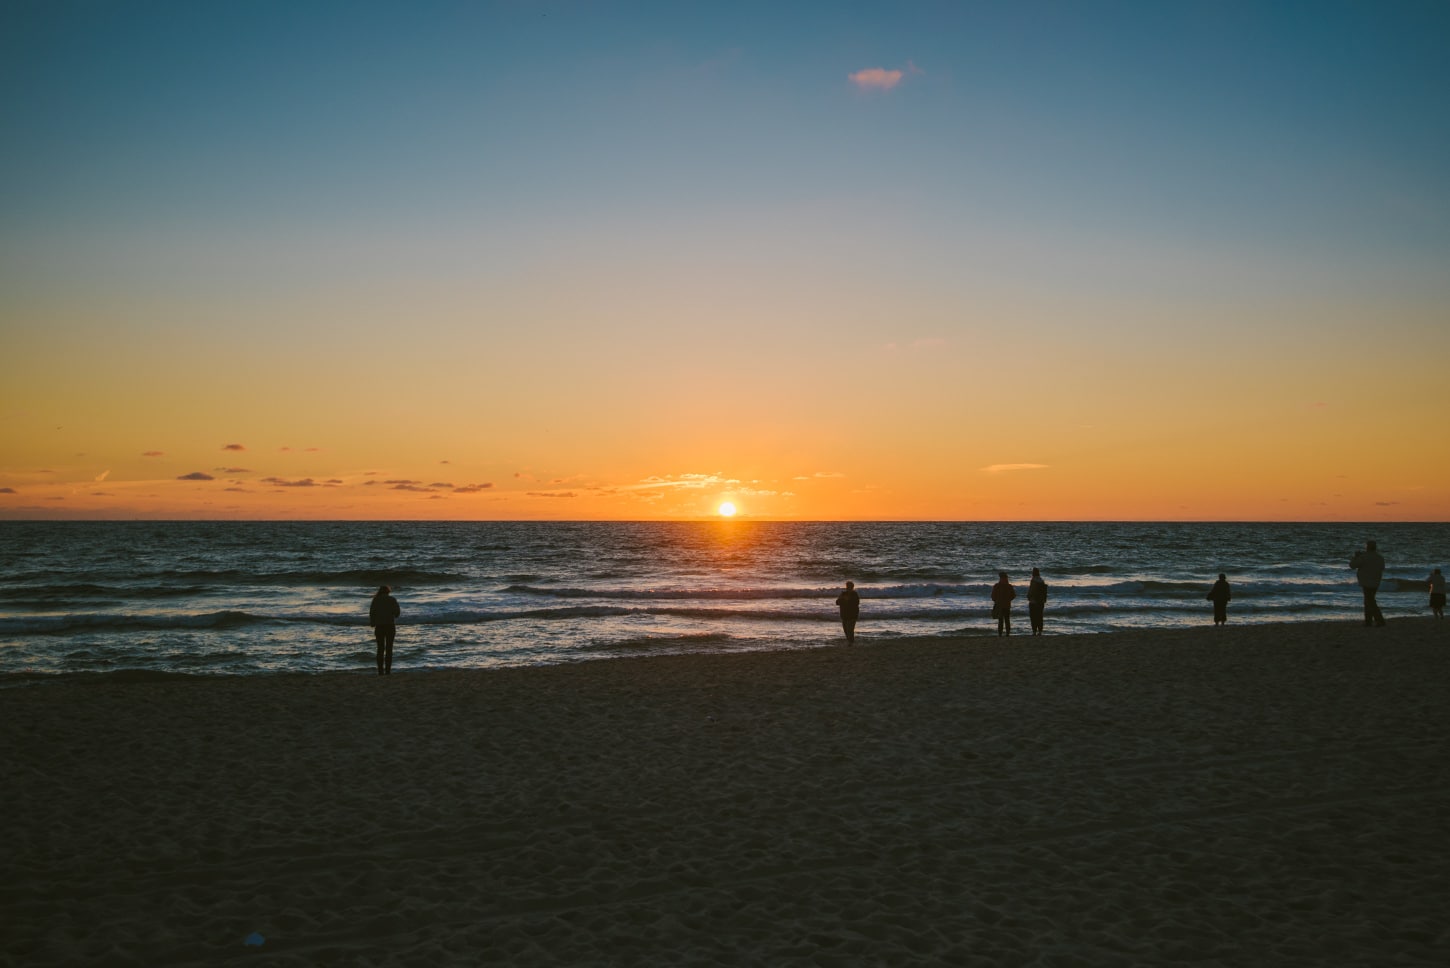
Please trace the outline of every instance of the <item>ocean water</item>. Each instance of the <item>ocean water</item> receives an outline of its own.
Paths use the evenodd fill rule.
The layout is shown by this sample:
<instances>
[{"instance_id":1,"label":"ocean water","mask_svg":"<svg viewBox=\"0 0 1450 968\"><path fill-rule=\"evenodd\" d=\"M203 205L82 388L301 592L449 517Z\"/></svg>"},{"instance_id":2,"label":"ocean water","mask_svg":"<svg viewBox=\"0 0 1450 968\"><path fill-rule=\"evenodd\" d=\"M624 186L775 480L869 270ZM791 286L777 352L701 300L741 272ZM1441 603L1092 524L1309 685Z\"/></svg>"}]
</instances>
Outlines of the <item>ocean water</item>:
<instances>
[{"instance_id":1,"label":"ocean water","mask_svg":"<svg viewBox=\"0 0 1450 968\"><path fill-rule=\"evenodd\" d=\"M1450 524L904 523L811 523L722 521L657 523L384 523L134 522L0 523L0 677L11 683L41 676L121 671L241 675L369 669L375 653L366 611L378 584L390 584L402 607L395 670L529 665L628 655L823 647L842 642L834 599L845 579L855 580L863 600L858 642L883 643L907 635L995 635L988 592L1000 569L1020 588L1013 626L1026 631L1025 585L1034 565L1048 581L1047 634L1209 624L1208 588L1221 570L1233 587L1231 624L1360 618L1361 599L1347 559L1372 536L1389 563L1380 601L1387 617L1426 614L1425 579L1432 567L1450 567Z\"/></svg>"}]
</instances>

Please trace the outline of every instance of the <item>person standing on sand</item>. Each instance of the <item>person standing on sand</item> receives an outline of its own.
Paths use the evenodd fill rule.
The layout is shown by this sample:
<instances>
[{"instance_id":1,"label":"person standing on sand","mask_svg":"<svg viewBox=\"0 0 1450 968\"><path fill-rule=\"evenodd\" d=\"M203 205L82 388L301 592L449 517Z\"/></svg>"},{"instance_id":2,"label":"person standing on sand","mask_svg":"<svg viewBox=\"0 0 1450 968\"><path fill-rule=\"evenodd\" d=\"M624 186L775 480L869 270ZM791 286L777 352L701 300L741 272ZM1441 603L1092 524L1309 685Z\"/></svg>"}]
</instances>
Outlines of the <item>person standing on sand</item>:
<instances>
[{"instance_id":1,"label":"person standing on sand","mask_svg":"<svg viewBox=\"0 0 1450 968\"><path fill-rule=\"evenodd\" d=\"M1224 573L1220 573L1217 580L1206 597L1213 603L1213 619L1215 627L1226 624L1227 618L1226 607L1231 598L1231 590Z\"/></svg>"},{"instance_id":2,"label":"person standing on sand","mask_svg":"<svg viewBox=\"0 0 1450 968\"><path fill-rule=\"evenodd\" d=\"M1430 598L1429 604L1435 617L1442 620L1446 597L1446 587L1445 578L1441 569L1437 567L1433 570L1428 579Z\"/></svg>"},{"instance_id":3,"label":"person standing on sand","mask_svg":"<svg viewBox=\"0 0 1450 968\"><path fill-rule=\"evenodd\" d=\"M999 575L999 581L992 589L991 595L993 603L993 616L998 620L998 636L1011 635L1011 622L1010 611L1011 603L1016 597L1015 589L1010 583L1007 572L1001 571Z\"/></svg>"},{"instance_id":4,"label":"person standing on sand","mask_svg":"<svg viewBox=\"0 0 1450 968\"><path fill-rule=\"evenodd\" d=\"M1027 597L1029 608L1029 616L1033 636L1043 635L1044 614L1047 597L1047 585L1040 575L1039 568L1033 567Z\"/></svg>"},{"instance_id":5,"label":"person standing on sand","mask_svg":"<svg viewBox=\"0 0 1450 968\"><path fill-rule=\"evenodd\" d=\"M839 607L841 620L846 637L848 646L854 643L854 630L859 616L860 598L854 587L854 582L846 581L844 591L835 599L835 604Z\"/></svg>"},{"instance_id":6,"label":"person standing on sand","mask_svg":"<svg viewBox=\"0 0 1450 968\"><path fill-rule=\"evenodd\" d=\"M1372 625L1382 627L1387 624L1376 601L1377 591L1382 579L1385 563L1384 558L1378 554L1375 540L1368 540L1364 551L1356 553L1350 561L1350 567L1356 569L1358 582L1362 589L1364 601L1364 620L1366 628Z\"/></svg>"},{"instance_id":7,"label":"person standing on sand","mask_svg":"<svg viewBox=\"0 0 1450 968\"><path fill-rule=\"evenodd\" d=\"M392 596L390 586L382 585L372 599L368 623L373 627L377 646L377 665L378 675L390 675L396 631L396 620L400 615L400 607L396 599Z\"/></svg>"}]
</instances>

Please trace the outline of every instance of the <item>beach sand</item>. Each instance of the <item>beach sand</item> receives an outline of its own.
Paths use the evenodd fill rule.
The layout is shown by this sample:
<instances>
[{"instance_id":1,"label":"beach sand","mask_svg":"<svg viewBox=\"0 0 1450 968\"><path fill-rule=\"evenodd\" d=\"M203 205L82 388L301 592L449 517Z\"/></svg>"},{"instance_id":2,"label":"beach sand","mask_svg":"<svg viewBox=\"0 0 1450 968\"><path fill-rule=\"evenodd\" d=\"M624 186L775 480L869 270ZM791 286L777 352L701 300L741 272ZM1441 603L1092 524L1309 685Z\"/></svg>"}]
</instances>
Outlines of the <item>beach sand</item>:
<instances>
[{"instance_id":1,"label":"beach sand","mask_svg":"<svg viewBox=\"0 0 1450 968\"><path fill-rule=\"evenodd\" d=\"M1450 624L1412 618L1369 630L1355 622L1053 637L872 640L867 622L855 647L759 654L639 658L535 669L232 679L111 677L0 689L0 774L6 811L0 850L0 964L274 965L599 964L642 965L1439 965L1450 959Z\"/></svg>"}]
</instances>

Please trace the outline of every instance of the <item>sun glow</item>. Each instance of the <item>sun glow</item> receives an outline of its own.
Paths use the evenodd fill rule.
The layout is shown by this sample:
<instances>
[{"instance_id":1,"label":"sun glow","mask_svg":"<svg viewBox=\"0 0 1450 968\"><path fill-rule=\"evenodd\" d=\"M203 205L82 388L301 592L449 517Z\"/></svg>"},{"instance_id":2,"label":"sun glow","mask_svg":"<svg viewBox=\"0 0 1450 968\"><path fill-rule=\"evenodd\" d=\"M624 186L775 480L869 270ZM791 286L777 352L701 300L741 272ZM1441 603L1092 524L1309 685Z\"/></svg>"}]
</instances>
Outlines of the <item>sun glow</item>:
<instances>
[{"instance_id":1,"label":"sun glow","mask_svg":"<svg viewBox=\"0 0 1450 968\"><path fill-rule=\"evenodd\" d=\"M737 512L737 507L732 503L727 501L720 504L717 510L718 514L723 517L733 517Z\"/></svg>"}]
</instances>

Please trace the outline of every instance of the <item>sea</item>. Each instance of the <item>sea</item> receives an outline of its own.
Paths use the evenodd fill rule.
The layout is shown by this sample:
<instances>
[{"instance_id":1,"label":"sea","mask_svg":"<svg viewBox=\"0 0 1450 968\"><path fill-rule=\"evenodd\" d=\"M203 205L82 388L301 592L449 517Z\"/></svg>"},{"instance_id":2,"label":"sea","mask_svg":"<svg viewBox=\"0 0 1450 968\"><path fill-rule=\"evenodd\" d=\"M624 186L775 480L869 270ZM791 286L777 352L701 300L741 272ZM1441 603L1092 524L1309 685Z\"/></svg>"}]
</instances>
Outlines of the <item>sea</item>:
<instances>
[{"instance_id":1,"label":"sea","mask_svg":"<svg viewBox=\"0 0 1450 968\"><path fill-rule=\"evenodd\" d=\"M628 656L818 648L844 643L834 599L847 579L855 582L862 599L857 646L886 645L905 636L995 636L989 590L1004 569L1018 588L1014 631L1027 633L1026 583L1035 566L1048 584L1047 635L1210 625L1209 587L1221 571L1231 582L1230 624L1362 619L1361 598L1348 559L1371 538L1388 562L1379 600L1387 618L1427 614L1426 578L1433 567L1450 567L1450 524L785 522L723 520L683 522L0 522L0 684L111 673L234 676L371 670L376 649L366 620L371 597L380 585L390 586L401 607L394 671L539 665Z\"/></svg>"}]
</instances>

